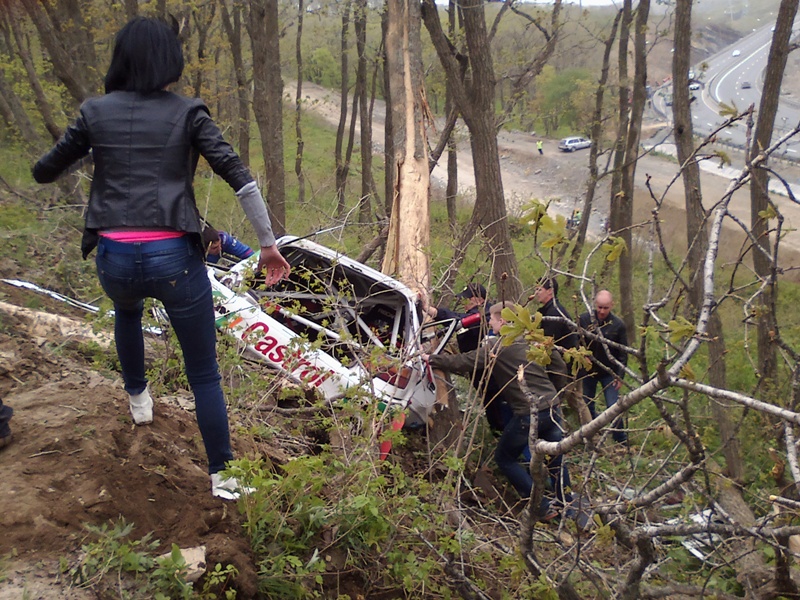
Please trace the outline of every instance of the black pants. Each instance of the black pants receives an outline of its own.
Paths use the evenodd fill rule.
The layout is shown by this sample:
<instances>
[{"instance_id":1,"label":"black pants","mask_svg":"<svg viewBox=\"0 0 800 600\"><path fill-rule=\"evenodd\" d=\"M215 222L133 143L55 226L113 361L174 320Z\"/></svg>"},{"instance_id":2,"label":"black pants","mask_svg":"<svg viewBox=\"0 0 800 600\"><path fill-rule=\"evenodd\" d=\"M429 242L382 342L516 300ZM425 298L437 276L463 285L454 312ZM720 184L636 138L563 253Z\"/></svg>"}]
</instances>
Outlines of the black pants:
<instances>
[{"instance_id":1,"label":"black pants","mask_svg":"<svg viewBox=\"0 0 800 600\"><path fill-rule=\"evenodd\" d=\"M0 398L0 438L8 437L11 433L11 430L9 426L9 422L13 414L13 409L9 407L4 405Z\"/></svg>"}]
</instances>

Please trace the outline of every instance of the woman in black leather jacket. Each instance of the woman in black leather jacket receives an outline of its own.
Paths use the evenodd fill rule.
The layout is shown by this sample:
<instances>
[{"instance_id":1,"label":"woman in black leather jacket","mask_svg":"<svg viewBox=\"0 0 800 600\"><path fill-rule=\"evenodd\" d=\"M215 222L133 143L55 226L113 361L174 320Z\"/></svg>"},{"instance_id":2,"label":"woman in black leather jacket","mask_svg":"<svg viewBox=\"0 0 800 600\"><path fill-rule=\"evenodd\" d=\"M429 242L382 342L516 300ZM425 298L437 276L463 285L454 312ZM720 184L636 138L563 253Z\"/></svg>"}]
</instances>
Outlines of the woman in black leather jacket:
<instances>
[{"instance_id":1,"label":"woman in black leather jacket","mask_svg":"<svg viewBox=\"0 0 800 600\"><path fill-rule=\"evenodd\" d=\"M166 87L180 78L184 64L181 45L176 32L163 21L138 17L119 30L105 82L105 95L85 101L78 117L53 148L34 165L33 173L37 183L51 183L74 163L92 152L94 169L82 246L84 258L97 246L96 264L100 283L114 303L116 345L134 422L139 426L153 421L153 406L146 380L142 326L143 300L149 296L162 301L183 350L186 374L195 397L197 419L207 454L213 495L235 500L241 490L236 480L219 475L232 456L226 407L216 357L216 334L210 282L205 268L199 215L195 201L192 182L199 155L204 157L215 172L231 186L255 230L261 247L258 269L265 271L268 286L288 275L290 267L278 251L265 204L253 178L230 145L226 143L203 102L168 92Z\"/></svg>"}]
</instances>

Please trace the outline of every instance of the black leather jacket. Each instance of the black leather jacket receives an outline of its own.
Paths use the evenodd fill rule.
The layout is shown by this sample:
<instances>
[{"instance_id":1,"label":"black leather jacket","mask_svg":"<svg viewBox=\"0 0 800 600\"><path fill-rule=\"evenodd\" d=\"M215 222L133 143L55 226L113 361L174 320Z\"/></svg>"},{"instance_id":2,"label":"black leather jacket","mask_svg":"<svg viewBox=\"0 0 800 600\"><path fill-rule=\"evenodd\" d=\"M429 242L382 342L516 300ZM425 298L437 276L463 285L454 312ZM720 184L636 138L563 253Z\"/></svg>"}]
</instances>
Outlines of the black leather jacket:
<instances>
[{"instance_id":1,"label":"black leather jacket","mask_svg":"<svg viewBox=\"0 0 800 600\"><path fill-rule=\"evenodd\" d=\"M82 245L84 259L97 244L97 231L120 227L168 228L193 234L199 240L201 225L195 201L192 182L199 155L203 156L215 172L237 191L254 179L230 145L225 141L203 102L165 91L147 94L132 92L114 92L88 100L82 105L79 116L53 148L36 163L33 170L34 179L40 183L51 183L74 163L87 155L91 149L95 166L86 218L86 228Z\"/></svg>"},{"instance_id":2,"label":"black leather jacket","mask_svg":"<svg viewBox=\"0 0 800 600\"><path fill-rule=\"evenodd\" d=\"M601 374L614 373L618 378L623 379L625 374L625 365L627 365L628 354L621 349L605 345L599 339L586 339L586 346L592 353L592 368L589 374L594 375ZM580 327L590 332L597 334L601 333L607 339L622 345L628 346L626 326L620 318L610 312L606 320L601 322L597 320L596 313L587 313L580 314L579 322ZM581 375L585 375L586 371L582 371ZM612 358L622 364L617 364Z\"/></svg>"}]
</instances>

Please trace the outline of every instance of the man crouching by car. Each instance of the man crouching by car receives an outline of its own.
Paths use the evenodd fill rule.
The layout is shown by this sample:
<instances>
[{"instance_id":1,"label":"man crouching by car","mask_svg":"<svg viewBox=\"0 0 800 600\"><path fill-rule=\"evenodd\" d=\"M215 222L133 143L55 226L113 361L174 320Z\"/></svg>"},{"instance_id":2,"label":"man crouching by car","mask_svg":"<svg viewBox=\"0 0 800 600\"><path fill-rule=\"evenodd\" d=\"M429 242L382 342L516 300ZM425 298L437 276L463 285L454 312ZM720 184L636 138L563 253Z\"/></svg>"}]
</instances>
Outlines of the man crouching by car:
<instances>
[{"instance_id":1,"label":"man crouching by car","mask_svg":"<svg viewBox=\"0 0 800 600\"><path fill-rule=\"evenodd\" d=\"M432 367L469 377L475 369L489 370L513 412L513 416L502 431L494 454L497 465L522 498L528 498L534 486L529 470L519 462L520 455L527 446L530 423L530 404L517 379L518 367L523 366L527 387L538 404L538 437L543 440L557 442L562 440L561 415L559 406L561 399L545 368L527 358L528 344L520 337L509 345L504 345L499 337L500 329L506 322L501 315L503 308L520 308L510 302L502 302L491 306L489 325L497 337L489 339L487 343L473 351L454 355L421 355ZM547 464L551 481L556 492L557 504L562 507L571 501L569 476L560 454L552 458ZM558 510L543 496L539 517L546 521L558 517ZM549 367L565 374L566 367L558 352L551 354L552 361Z\"/></svg>"}]
</instances>

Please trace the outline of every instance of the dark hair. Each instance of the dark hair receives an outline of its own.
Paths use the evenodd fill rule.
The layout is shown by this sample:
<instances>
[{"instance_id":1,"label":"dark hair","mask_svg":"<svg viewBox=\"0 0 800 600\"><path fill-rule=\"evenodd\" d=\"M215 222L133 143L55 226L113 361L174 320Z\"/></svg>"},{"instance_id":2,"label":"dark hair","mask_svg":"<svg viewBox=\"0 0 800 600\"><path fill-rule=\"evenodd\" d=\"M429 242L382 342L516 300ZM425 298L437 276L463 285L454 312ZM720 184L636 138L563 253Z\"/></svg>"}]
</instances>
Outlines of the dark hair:
<instances>
[{"instance_id":1,"label":"dark hair","mask_svg":"<svg viewBox=\"0 0 800 600\"><path fill-rule=\"evenodd\" d=\"M558 282L553 278L544 276L539 280L539 285L544 289L552 289L554 297L558 295Z\"/></svg>"},{"instance_id":2,"label":"dark hair","mask_svg":"<svg viewBox=\"0 0 800 600\"><path fill-rule=\"evenodd\" d=\"M178 81L184 68L184 60L180 41L176 31L165 22L157 19L141 17L136 17L130 21L117 33L110 66L105 77L105 93L116 91L133 91L147 93L161 90L170 83Z\"/></svg>"},{"instance_id":3,"label":"dark hair","mask_svg":"<svg viewBox=\"0 0 800 600\"><path fill-rule=\"evenodd\" d=\"M207 225L203 230L202 235L205 249L212 243L220 241L220 235L218 231L214 228Z\"/></svg>"}]
</instances>

